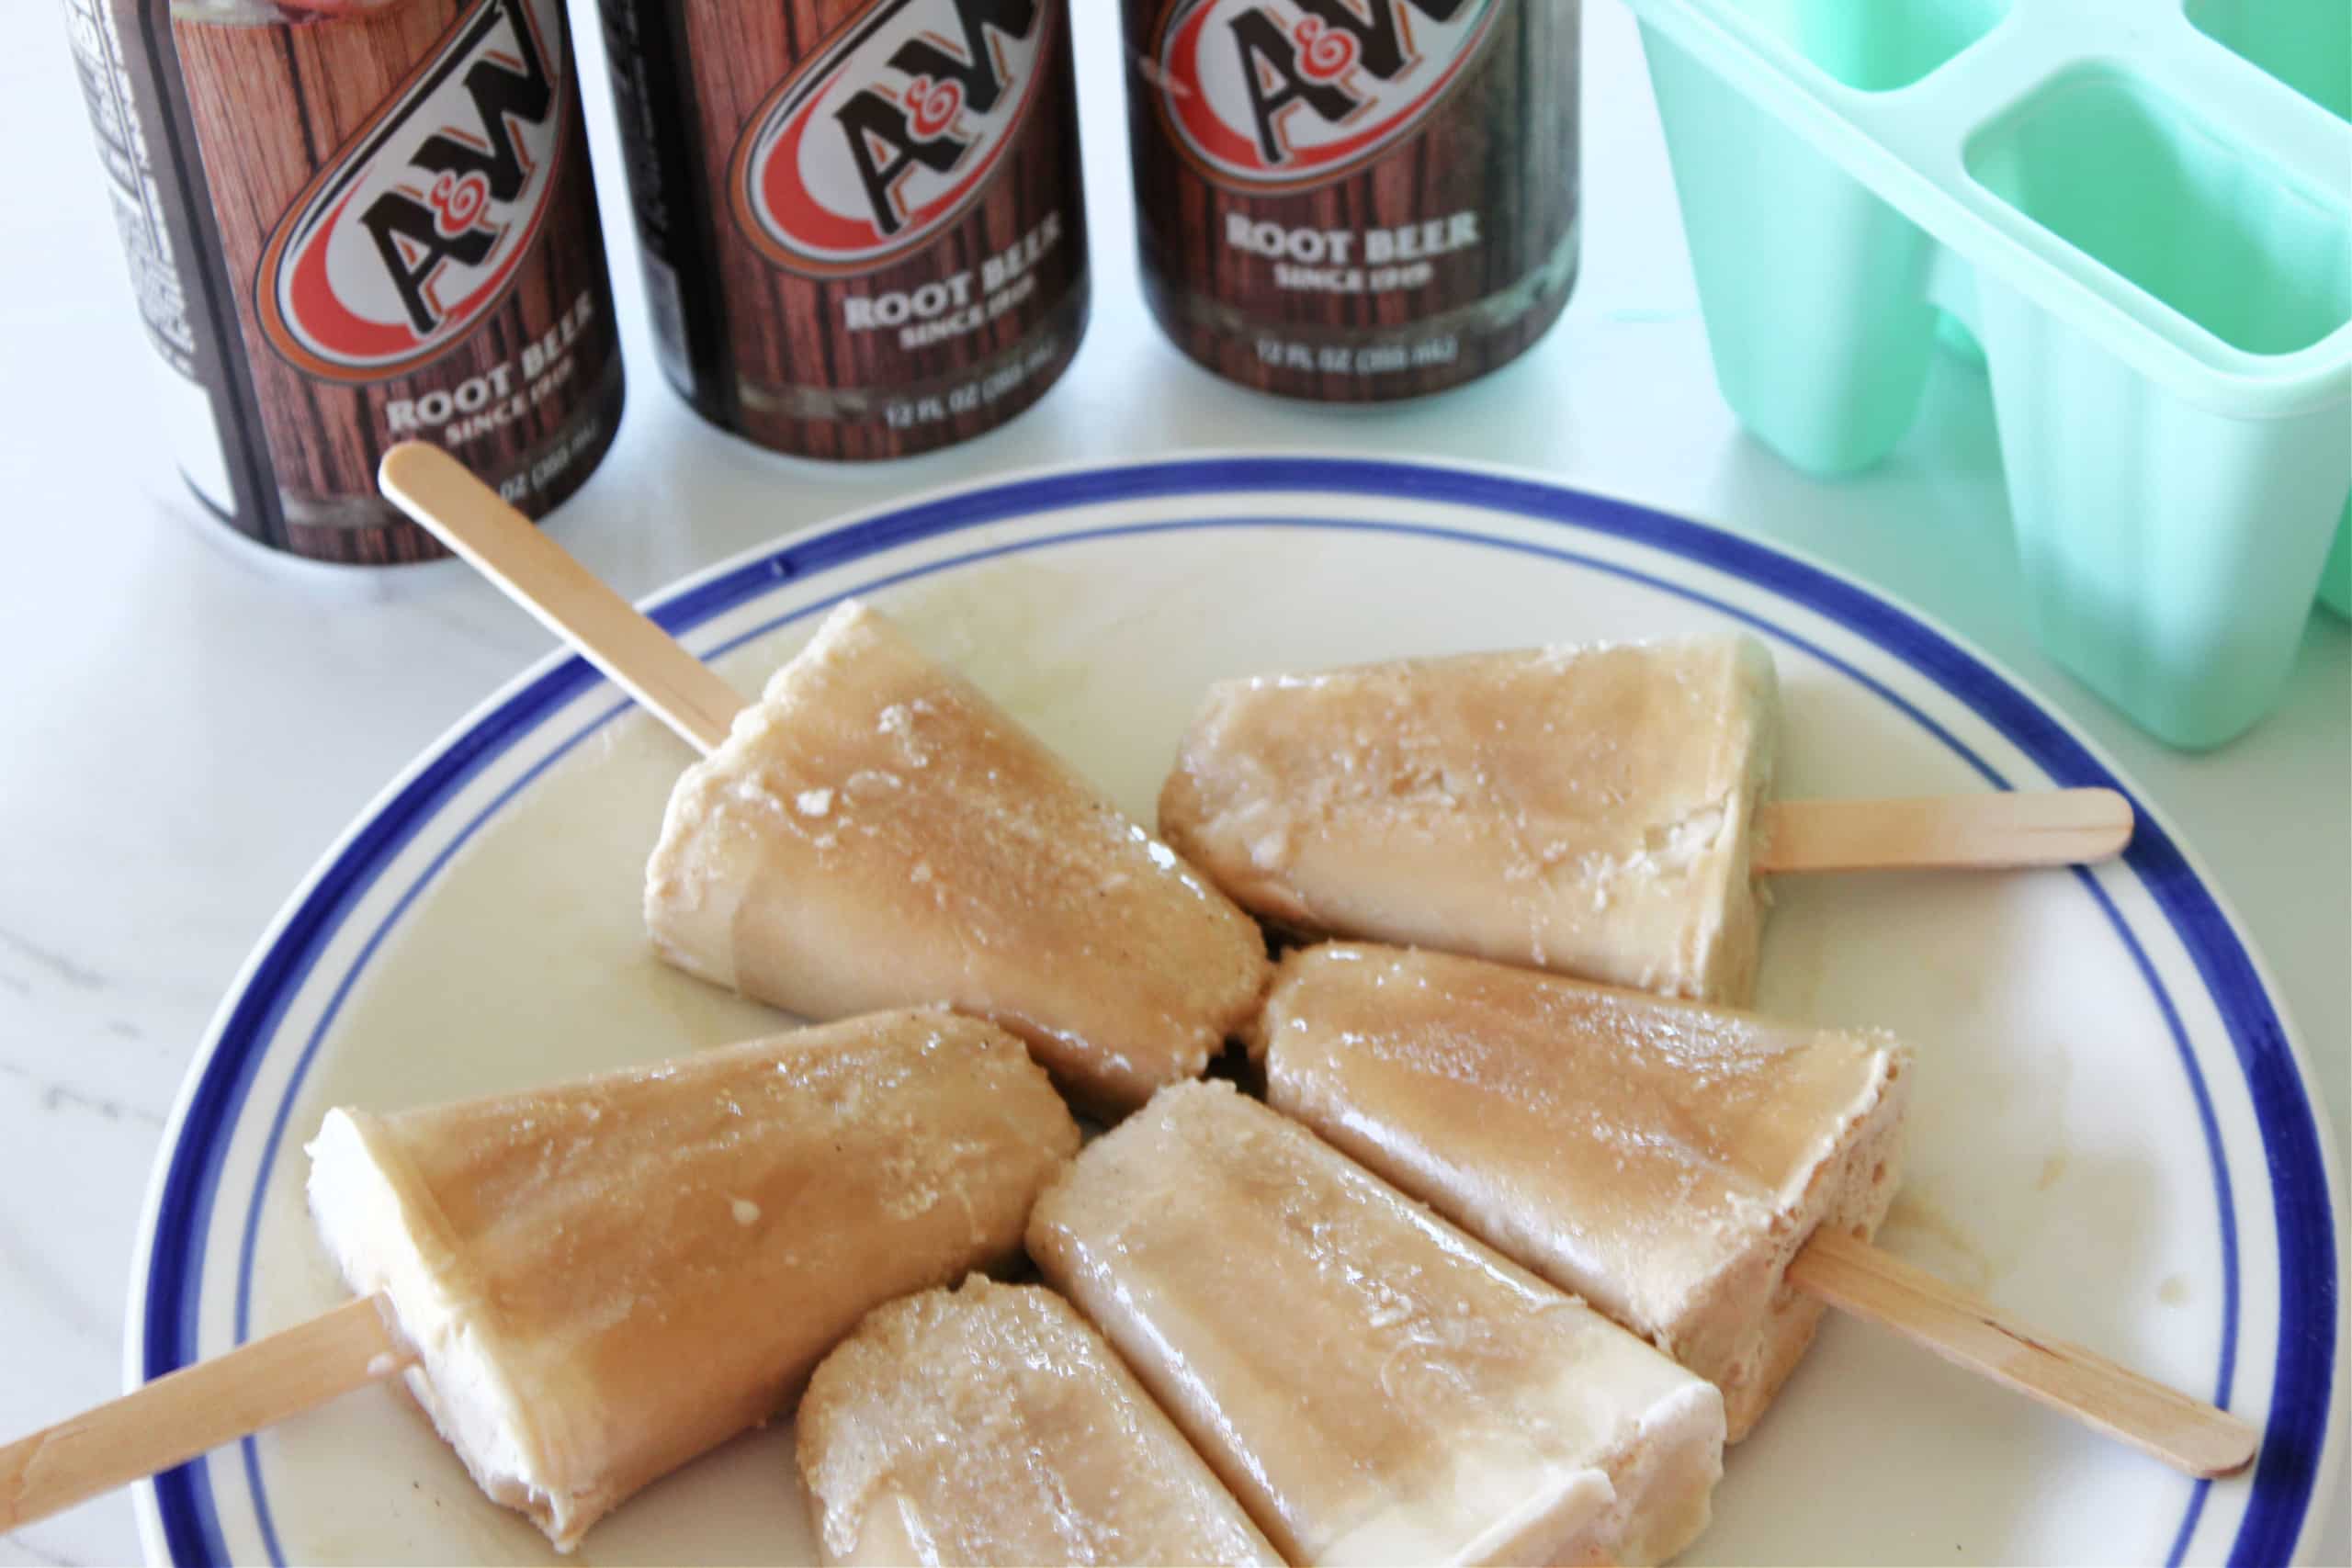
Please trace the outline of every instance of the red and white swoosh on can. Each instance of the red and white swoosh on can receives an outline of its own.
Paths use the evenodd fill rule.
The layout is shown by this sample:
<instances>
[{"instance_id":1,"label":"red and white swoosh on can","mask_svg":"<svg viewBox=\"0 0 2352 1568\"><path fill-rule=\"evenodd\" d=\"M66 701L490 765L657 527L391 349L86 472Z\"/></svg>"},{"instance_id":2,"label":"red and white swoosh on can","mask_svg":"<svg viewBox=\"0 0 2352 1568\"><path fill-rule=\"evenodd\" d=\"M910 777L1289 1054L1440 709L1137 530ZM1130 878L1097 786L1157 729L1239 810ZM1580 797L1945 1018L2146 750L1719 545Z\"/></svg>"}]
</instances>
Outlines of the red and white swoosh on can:
<instances>
[{"instance_id":1,"label":"red and white swoosh on can","mask_svg":"<svg viewBox=\"0 0 2352 1568\"><path fill-rule=\"evenodd\" d=\"M836 459L886 458L924 451L985 433L1034 403L1066 368L1081 338L1088 310L1087 255L1067 0L600 0L658 338L670 378L707 418L749 439L787 453Z\"/></svg>"},{"instance_id":2,"label":"red and white swoosh on can","mask_svg":"<svg viewBox=\"0 0 2352 1568\"><path fill-rule=\"evenodd\" d=\"M609 446L622 409L622 373L564 5L551 0L66 0L74 43L144 317L169 368L165 418L184 472L200 498L244 534L302 557L365 564L430 558L440 548L377 495L374 467L385 447L411 437L443 444L528 513L539 516L578 488Z\"/></svg>"},{"instance_id":3,"label":"red and white swoosh on can","mask_svg":"<svg viewBox=\"0 0 2352 1568\"><path fill-rule=\"evenodd\" d=\"M1559 316L1574 283L1578 252L1577 133L1578 0L1125 0L1132 137L1146 296L1162 325L1184 353L1230 378L1275 393L1334 401L1378 401L1442 390L1497 367L1528 349Z\"/></svg>"}]
</instances>

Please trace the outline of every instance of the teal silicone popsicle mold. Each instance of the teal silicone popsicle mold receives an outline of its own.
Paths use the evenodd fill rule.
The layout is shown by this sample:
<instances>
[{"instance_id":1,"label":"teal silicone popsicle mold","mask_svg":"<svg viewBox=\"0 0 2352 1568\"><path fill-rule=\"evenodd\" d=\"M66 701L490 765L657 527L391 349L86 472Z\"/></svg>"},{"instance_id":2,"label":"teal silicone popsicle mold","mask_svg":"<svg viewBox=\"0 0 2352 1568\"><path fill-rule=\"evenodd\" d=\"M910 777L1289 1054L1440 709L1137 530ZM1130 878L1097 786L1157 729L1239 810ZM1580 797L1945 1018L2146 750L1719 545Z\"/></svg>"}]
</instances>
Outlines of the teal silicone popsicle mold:
<instances>
[{"instance_id":1,"label":"teal silicone popsicle mold","mask_svg":"<svg viewBox=\"0 0 2352 1568\"><path fill-rule=\"evenodd\" d=\"M1720 385L1751 432L1799 468L1824 477L1851 473L1884 458L1914 421L1944 313L1973 333L1985 360L2033 626L2051 654L2143 726L2174 745L2210 748L2243 733L2277 701L2316 592L2352 615L2352 0L1628 0L1641 20Z\"/></svg>"}]
</instances>

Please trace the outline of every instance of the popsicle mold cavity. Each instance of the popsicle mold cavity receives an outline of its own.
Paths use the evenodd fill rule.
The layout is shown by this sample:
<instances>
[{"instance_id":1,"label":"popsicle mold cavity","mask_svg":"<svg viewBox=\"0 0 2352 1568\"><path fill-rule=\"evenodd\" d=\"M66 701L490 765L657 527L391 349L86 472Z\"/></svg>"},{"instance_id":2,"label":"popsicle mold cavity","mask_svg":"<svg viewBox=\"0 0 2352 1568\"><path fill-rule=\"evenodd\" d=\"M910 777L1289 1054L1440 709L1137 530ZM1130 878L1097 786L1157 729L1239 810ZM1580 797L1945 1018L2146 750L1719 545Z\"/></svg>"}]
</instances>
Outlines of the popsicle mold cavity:
<instances>
[{"instance_id":1,"label":"popsicle mold cavity","mask_svg":"<svg viewBox=\"0 0 2352 1568\"><path fill-rule=\"evenodd\" d=\"M1727 7L1845 85L1870 93L1904 87L1925 77L1988 33L2007 14L2012 0L1730 0Z\"/></svg>"},{"instance_id":2,"label":"popsicle mold cavity","mask_svg":"<svg viewBox=\"0 0 2352 1568\"><path fill-rule=\"evenodd\" d=\"M2062 77L1970 139L1965 164L1974 179L2030 219L2200 329L2249 355L2287 355L2316 344L2352 320L2352 212L2301 187L2142 82L2112 70L2086 70Z\"/></svg>"},{"instance_id":3,"label":"popsicle mold cavity","mask_svg":"<svg viewBox=\"0 0 2352 1568\"><path fill-rule=\"evenodd\" d=\"M1634 0L1687 225L1711 349L1725 399L1757 436L1806 472L1841 476L1883 459L1915 419L1939 320L1949 314L1984 348L2033 625L2053 656L2146 728L2178 746L2211 747L2242 733L2276 702L2352 491L2352 128L2345 114L2352 8L2334 0Z\"/></svg>"},{"instance_id":4,"label":"popsicle mold cavity","mask_svg":"<svg viewBox=\"0 0 2352 1568\"><path fill-rule=\"evenodd\" d=\"M2338 0L2189 0L2186 15L2197 28L2234 53L2342 118L2352 120L2352 7Z\"/></svg>"}]
</instances>

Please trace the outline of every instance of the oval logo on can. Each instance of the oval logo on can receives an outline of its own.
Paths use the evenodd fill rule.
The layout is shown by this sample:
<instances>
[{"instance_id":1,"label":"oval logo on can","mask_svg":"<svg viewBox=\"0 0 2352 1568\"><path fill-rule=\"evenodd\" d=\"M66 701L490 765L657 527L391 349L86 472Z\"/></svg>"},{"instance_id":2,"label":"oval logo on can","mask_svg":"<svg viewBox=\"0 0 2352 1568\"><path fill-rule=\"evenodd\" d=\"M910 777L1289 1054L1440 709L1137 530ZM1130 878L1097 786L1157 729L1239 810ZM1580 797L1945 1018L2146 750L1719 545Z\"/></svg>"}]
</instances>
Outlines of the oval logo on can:
<instances>
[{"instance_id":1,"label":"oval logo on can","mask_svg":"<svg viewBox=\"0 0 2352 1568\"><path fill-rule=\"evenodd\" d=\"M446 351L503 295L537 231L553 189L569 110L562 0L484 0L466 14L379 112L296 200L272 236L256 276L257 306L266 334L286 358L313 376L348 383L381 379L415 368Z\"/></svg>"},{"instance_id":2,"label":"oval logo on can","mask_svg":"<svg viewBox=\"0 0 2352 1568\"><path fill-rule=\"evenodd\" d=\"M1182 150L1215 181L1254 192L1302 187L1346 174L1410 134L1474 60L1505 0L1170 0L1148 73L1161 112Z\"/></svg>"},{"instance_id":3,"label":"oval logo on can","mask_svg":"<svg viewBox=\"0 0 2352 1568\"><path fill-rule=\"evenodd\" d=\"M771 95L735 149L729 183L737 221L769 259L797 273L831 276L871 270L913 251L967 208L1001 164L1048 76L1057 6L1050 0L880 0Z\"/></svg>"}]
</instances>

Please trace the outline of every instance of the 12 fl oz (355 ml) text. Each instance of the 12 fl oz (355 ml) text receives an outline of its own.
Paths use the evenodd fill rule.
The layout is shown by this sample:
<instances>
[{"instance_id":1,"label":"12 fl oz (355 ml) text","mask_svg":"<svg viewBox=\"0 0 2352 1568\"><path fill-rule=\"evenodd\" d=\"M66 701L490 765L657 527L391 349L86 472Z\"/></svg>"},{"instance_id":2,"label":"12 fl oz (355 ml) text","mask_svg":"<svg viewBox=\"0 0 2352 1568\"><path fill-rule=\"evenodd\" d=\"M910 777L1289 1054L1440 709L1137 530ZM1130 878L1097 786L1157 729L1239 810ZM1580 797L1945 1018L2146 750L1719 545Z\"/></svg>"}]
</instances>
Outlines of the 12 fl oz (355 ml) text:
<instances>
[{"instance_id":1,"label":"12 fl oz (355 ml) text","mask_svg":"<svg viewBox=\"0 0 2352 1568\"><path fill-rule=\"evenodd\" d=\"M1307 344L1261 336L1253 344L1261 364L1287 370L1342 376L1372 376L1453 364L1461 355L1460 339L1453 333L1442 333L1408 343L1385 343L1356 345Z\"/></svg>"}]
</instances>

